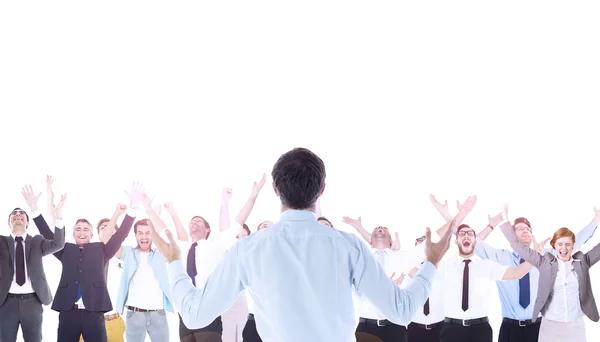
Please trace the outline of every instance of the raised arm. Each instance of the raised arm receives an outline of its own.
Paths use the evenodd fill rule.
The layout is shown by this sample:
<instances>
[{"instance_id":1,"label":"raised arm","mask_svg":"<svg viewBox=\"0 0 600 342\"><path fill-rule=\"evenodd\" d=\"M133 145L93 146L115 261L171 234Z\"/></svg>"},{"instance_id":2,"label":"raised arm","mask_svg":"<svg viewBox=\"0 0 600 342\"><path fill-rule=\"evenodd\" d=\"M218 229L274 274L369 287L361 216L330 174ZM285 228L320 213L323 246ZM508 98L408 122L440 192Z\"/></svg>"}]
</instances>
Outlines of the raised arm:
<instances>
[{"instance_id":1,"label":"raised arm","mask_svg":"<svg viewBox=\"0 0 600 342\"><path fill-rule=\"evenodd\" d=\"M165 210L168 212L172 219L174 224L177 235L177 239L180 241L189 241L189 237L185 227L183 223L177 213L174 204L171 202L166 202L164 205ZM159 229L164 229L163 227Z\"/></svg>"},{"instance_id":2,"label":"raised arm","mask_svg":"<svg viewBox=\"0 0 600 342\"><path fill-rule=\"evenodd\" d=\"M53 180L52 176L48 175L47 174L46 187L46 193L47 209L48 221L47 221L49 226L55 226L55 224L56 218L53 216L55 215L54 210L54 205L53 192L52 188Z\"/></svg>"},{"instance_id":3,"label":"raised arm","mask_svg":"<svg viewBox=\"0 0 600 342\"><path fill-rule=\"evenodd\" d=\"M347 224L351 226L356 229L361 236L370 244L371 242L371 235L362 225L361 217L359 215L358 219L353 219L349 217L345 216L342 218L342 222Z\"/></svg>"},{"instance_id":4,"label":"raised arm","mask_svg":"<svg viewBox=\"0 0 600 342\"><path fill-rule=\"evenodd\" d=\"M231 223L229 207L231 196L232 198L232 189L228 188L224 188L222 195L222 200L220 212L220 218L219 223L220 231L222 232L230 229Z\"/></svg>"},{"instance_id":5,"label":"raised arm","mask_svg":"<svg viewBox=\"0 0 600 342\"><path fill-rule=\"evenodd\" d=\"M470 213L473 209L477 201L477 195L472 195L467 198L463 204L457 201L457 205L458 213L455 217L450 219L447 223L437 230L437 234L440 236L444 236L447 230L450 226L450 222L454 221L453 229L455 230L464 220Z\"/></svg>"},{"instance_id":6,"label":"raised arm","mask_svg":"<svg viewBox=\"0 0 600 342\"><path fill-rule=\"evenodd\" d=\"M130 200L130 206L122 223L120 228L110 238L104 246L104 253L107 261L118 253L121 254L122 244L128 235L132 227L135 220L137 210L142 203L142 197L145 192L141 184L134 182L132 186L131 192L125 191Z\"/></svg>"},{"instance_id":7,"label":"raised arm","mask_svg":"<svg viewBox=\"0 0 600 342\"><path fill-rule=\"evenodd\" d=\"M252 211L258 196L266 181L266 175L264 172L259 182L254 182L251 193L246 202L237 215L235 220L241 226L246 223Z\"/></svg>"},{"instance_id":8,"label":"raised arm","mask_svg":"<svg viewBox=\"0 0 600 342\"><path fill-rule=\"evenodd\" d=\"M593 236L597 228L600 223L600 209L594 208L594 217L592 221L582 229L578 232L576 234L575 242L573 250L581 249L584 244Z\"/></svg>"},{"instance_id":9,"label":"raised arm","mask_svg":"<svg viewBox=\"0 0 600 342\"><path fill-rule=\"evenodd\" d=\"M430 200L432 204L433 204L435 208L440 214L446 222L448 222L453 219L453 216L450 214L448 202L446 199L444 203L442 203L432 194L430 194Z\"/></svg>"},{"instance_id":10,"label":"raised arm","mask_svg":"<svg viewBox=\"0 0 600 342\"><path fill-rule=\"evenodd\" d=\"M543 260L543 256L536 251L530 248L519 241L517 236L513 228L508 219L508 208L509 207L505 206L502 213L504 222L500 224L500 228L503 233L511 246L516 253L522 258L537 268L540 266Z\"/></svg>"},{"instance_id":11,"label":"raised arm","mask_svg":"<svg viewBox=\"0 0 600 342\"><path fill-rule=\"evenodd\" d=\"M106 244L110 239L114 233L116 229L118 219L127 211L127 206L124 204L117 204L116 208L110 220L104 229L100 230L99 237L100 241Z\"/></svg>"}]
</instances>

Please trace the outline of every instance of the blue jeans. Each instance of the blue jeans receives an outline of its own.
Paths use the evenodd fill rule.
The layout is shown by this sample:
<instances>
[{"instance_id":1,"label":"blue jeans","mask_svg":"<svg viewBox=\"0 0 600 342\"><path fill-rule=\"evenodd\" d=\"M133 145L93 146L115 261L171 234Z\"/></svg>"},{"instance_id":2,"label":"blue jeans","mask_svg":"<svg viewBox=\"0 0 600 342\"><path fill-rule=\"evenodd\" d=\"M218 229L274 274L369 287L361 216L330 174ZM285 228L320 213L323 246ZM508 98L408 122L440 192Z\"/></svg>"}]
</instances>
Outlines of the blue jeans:
<instances>
[{"instance_id":1,"label":"blue jeans","mask_svg":"<svg viewBox=\"0 0 600 342\"><path fill-rule=\"evenodd\" d=\"M126 316L126 341L131 342L144 342L147 334L149 335L152 342L169 342L169 331L166 312L163 310L148 312L141 312L133 311L128 309Z\"/></svg>"}]
</instances>

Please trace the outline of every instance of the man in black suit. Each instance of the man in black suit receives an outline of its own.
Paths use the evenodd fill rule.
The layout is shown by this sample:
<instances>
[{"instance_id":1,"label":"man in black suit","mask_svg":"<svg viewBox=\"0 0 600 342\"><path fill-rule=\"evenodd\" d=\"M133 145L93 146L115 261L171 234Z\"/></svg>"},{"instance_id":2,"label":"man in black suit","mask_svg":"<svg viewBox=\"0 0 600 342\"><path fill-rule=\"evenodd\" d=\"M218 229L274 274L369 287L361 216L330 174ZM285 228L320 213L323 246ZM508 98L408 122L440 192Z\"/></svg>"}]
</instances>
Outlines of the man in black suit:
<instances>
[{"instance_id":1,"label":"man in black suit","mask_svg":"<svg viewBox=\"0 0 600 342\"><path fill-rule=\"evenodd\" d=\"M142 188L134 185L132 192L128 194L131 201L130 207L118 231L110 238L106 244L102 242L89 242L93 234L93 227L87 219L77 219L73 234L76 243L66 243L64 249L54 254L62 263L62 274L52 307L52 309L59 312L58 342L78 342L81 335L86 342L107 342L107 337L105 327L104 313L113 309L107 288L105 267L108 267L109 260L117 253L130 231L135 218L135 211L141 202ZM41 233L48 238L53 235L49 228L38 224Z\"/></svg>"},{"instance_id":2,"label":"man in black suit","mask_svg":"<svg viewBox=\"0 0 600 342\"><path fill-rule=\"evenodd\" d=\"M16 208L10 213L8 222L12 232L9 236L0 236L0 342L16 342L19 326L20 324L22 331L22 335L25 342L40 342L42 338L43 305L49 305L52 301L52 295L48 286L43 266L42 257L61 250L65 244L65 234L62 222L62 209L66 197L63 195L59 204L52 207L56 218L55 238L46 239L40 235L31 236L25 232L30 222L28 214L20 208ZM27 201L29 197L34 200L32 208L34 218L47 226L44 219L37 211L36 203L39 196L28 196L33 194L30 187L25 187L22 192Z\"/></svg>"}]
</instances>

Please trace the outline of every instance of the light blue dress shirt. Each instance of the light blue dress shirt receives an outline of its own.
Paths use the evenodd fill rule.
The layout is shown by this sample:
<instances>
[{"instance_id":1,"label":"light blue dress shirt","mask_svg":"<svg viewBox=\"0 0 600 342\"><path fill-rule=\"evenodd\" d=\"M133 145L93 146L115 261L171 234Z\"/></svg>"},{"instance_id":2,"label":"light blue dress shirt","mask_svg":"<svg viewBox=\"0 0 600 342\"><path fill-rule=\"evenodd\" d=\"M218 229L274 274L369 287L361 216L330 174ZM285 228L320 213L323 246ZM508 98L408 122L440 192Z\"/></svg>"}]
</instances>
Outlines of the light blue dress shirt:
<instances>
[{"instance_id":1,"label":"light blue dress shirt","mask_svg":"<svg viewBox=\"0 0 600 342\"><path fill-rule=\"evenodd\" d=\"M539 272L538 268L532 268L529 273L530 281L530 303L527 308L523 308L519 302L519 280L501 281L497 281L498 290L501 303L503 317L518 320L531 320L538 288ZM520 265L520 257L516 252L503 249L496 249L491 247L482 240L478 239L475 246L475 254L481 258L493 260L501 264L509 266L516 267ZM574 246L574 250L580 249L593 235L598 225L593 220L576 235L576 241ZM556 254L553 248L545 248L544 253Z\"/></svg>"},{"instance_id":2,"label":"light blue dress shirt","mask_svg":"<svg viewBox=\"0 0 600 342\"><path fill-rule=\"evenodd\" d=\"M193 286L181 260L172 261L168 266L174 303L185 325L192 330L207 326L217 317L230 308L242 291L247 288L253 304L257 331L264 342L334 342L355 341L355 330L356 326L352 294L354 288L368 299L391 321L397 324L406 325L411 321L416 311L421 309L429 295L436 269L433 264L426 262L407 288L401 289L390 280L384 271L376 262L369 246L356 235L338 231L320 224L313 211L287 210L282 213L280 221L263 231L240 240L231 248L204 285Z\"/></svg>"}]
</instances>

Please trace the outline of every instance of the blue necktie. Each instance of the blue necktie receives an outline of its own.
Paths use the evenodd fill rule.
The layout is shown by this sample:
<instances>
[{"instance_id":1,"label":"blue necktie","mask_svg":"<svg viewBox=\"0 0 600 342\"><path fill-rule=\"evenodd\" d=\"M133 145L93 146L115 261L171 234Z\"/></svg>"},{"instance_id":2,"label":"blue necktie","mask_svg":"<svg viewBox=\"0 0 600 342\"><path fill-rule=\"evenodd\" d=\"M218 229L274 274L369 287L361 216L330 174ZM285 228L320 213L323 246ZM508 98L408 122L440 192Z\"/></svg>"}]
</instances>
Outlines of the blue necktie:
<instances>
[{"instance_id":1,"label":"blue necktie","mask_svg":"<svg viewBox=\"0 0 600 342\"><path fill-rule=\"evenodd\" d=\"M519 280L519 301L520 305L524 308L528 307L530 303L530 282L529 273L526 274L526 275ZM520 262L521 264L525 262L521 257Z\"/></svg>"},{"instance_id":2,"label":"blue necktie","mask_svg":"<svg viewBox=\"0 0 600 342\"><path fill-rule=\"evenodd\" d=\"M80 283L78 286L78 290L76 300L76 302L80 300L81 298L82 297Z\"/></svg>"}]
</instances>

